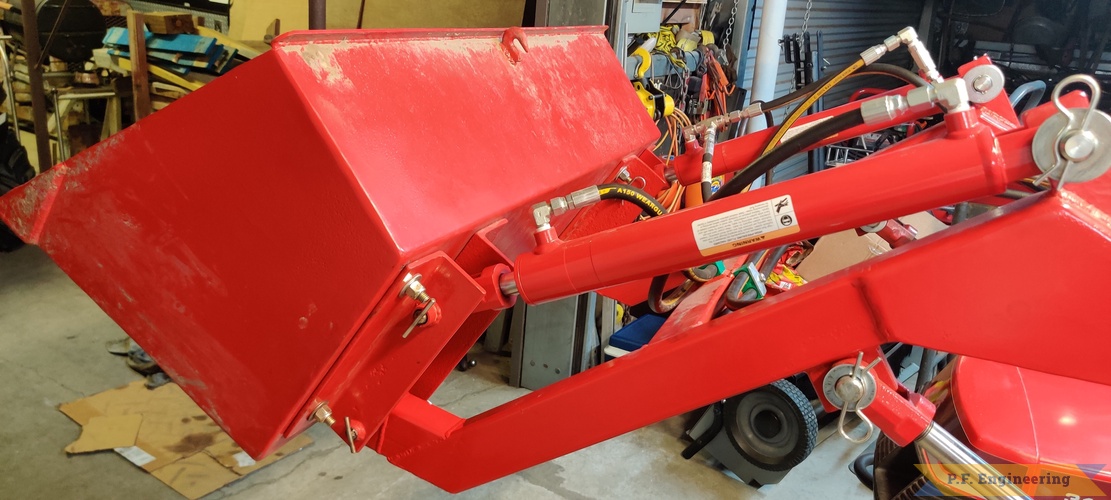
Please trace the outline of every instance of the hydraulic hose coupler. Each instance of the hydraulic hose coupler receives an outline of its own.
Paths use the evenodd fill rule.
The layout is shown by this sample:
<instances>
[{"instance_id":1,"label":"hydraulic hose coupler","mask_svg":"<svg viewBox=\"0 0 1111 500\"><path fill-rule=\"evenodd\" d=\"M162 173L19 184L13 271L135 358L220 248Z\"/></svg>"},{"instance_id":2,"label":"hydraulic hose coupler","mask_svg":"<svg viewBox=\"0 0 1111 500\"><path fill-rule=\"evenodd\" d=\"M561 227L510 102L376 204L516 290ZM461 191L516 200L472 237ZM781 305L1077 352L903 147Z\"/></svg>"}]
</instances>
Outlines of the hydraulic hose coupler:
<instances>
[{"instance_id":1,"label":"hydraulic hose coupler","mask_svg":"<svg viewBox=\"0 0 1111 500\"><path fill-rule=\"evenodd\" d=\"M574 192L564 197L558 197L546 202L540 202L532 207L532 212L538 232L549 229L552 218L563 214L575 209L580 208L596 203L601 200L598 186L592 186Z\"/></svg>"},{"instance_id":2,"label":"hydraulic hose coupler","mask_svg":"<svg viewBox=\"0 0 1111 500\"><path fill-rule=\"evenodd\" d=\"M916 88L907 93L905 97L896 95L873 98L861 103L860 112L865 123L870 125L892 121L908 113L915 113L923 111L936 105L950 113L965 111L969 109L969 96L967 84L962 78L952 78L938 84Z\"/></svg>"},{"instance_id":3,"label":"hydraulic hose coupler","mask_svg":"<svg viewBox=\"0 0 1111 500\"><path fill-rule=\"evenodd\" d=\"M898 32L898 37L901 42L906 45L914 61L927 80L936 83L940 83L944 80L938 70L928 50L919 38L915 30L911 27L906 27Z\"/></svg>"}]
</instances>

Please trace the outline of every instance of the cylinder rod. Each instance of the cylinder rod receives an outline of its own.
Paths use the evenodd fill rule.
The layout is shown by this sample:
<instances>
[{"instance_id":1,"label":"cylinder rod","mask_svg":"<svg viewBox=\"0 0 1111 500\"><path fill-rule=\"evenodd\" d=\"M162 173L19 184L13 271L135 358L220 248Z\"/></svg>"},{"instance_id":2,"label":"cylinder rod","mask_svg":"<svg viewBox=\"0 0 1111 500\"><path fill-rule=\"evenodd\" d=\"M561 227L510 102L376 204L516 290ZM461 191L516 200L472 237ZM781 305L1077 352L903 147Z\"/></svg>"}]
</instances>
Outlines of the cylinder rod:
<instances>
[{"instance_id":1,"label":"cylinder rod","mask_svg":"<svg viewBox=\"0 0 1111 500\"><path fill-rule=\"evenodd\" d=\"M920 454L924 452L929 458L923 457L922 462L942 465L950 472L958 475L967 474L974 479L961 484L967 484L978 493L988 498L1028 499L1030 498L1012 482L1004 480L998 481L982 481L978 478L1002 478L1002 474L963 444L943 428L934 423L915 441Z\"/></svg>"}]
</instances>

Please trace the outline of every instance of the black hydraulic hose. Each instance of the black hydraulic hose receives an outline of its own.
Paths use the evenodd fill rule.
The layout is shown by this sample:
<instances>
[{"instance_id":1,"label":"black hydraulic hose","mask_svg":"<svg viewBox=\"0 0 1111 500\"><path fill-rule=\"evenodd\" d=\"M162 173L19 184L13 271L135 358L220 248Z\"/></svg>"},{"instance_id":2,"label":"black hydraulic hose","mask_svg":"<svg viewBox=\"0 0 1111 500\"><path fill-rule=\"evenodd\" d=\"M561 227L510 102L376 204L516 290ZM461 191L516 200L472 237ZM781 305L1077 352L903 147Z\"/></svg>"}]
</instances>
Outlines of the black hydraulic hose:
<instances>
[{"instance_id":1,"label":"black hydraulic hose","mask_svg":"<svg viewBox=\"0 0 1111 500\"><path fill-rule=\"evenodd\" d=\"M757 292L751 290L747 291L743 291L750 278L745 272L744 274L739 274L733 278L726 290L726 292L723 296L724 304L729 310L734 311L743 307L756 300L757 296Z\"/></svg>"},{"instance_id":2,"label":"black hydraulic hose","mask_svg":"<svg viewBox=\"0 0 1111 500\"><path fill-rule=\"evenodd\" d=\"M701 266L684 270L684 275L689 279L698 283L704 283L709 281L718 276L718 270L716 266Z\"/></svg>"},{"instance_id":3,"label":"black hydraulic hose","mask_svg":"<svg viewBox=\"0 0 1111 500\"><path fill-rule=\"evenodd\" d=\"M747 284L748 275L746 272L743 278L741 274L736 274L727 288L715 310L720 310L723 305L730 311L735 311L756 300L757 294L751 291L745 293L743 290ZM754 265L759 262L767 256L770 258L769 253L771 250L766 249L761 251L750 253L742 266ZM760 271L762 275L764 271Z\"/></svg>"},{"instance_id":4,"label":"black hydraulic hose","mask_svg":"<svg viewBox=\"0 0 1111 500\"><path fill-rule=\"evenodd\" d=\"M864 120L859 110L850 112L832 117L824 121L815 124L786 141L781 142L779 146L757 159L750 165L739 171L710 198L712 200L719 199L739 193L768 171L796 154L801 152L831 136L843 131L863 124Z\"/></svg>"},{"instance_id":5,"label":"black hydraulic hose","mask_svg":"<svg viewBox=\"0 0 1111 500\"><path fill-rule=\"evenodd\" d=\"M883 63L874 63L849 75L845 80L865 76L888 76L919 87L927 86L929 83L917 73L899 66ZM830 74L795 91L768 102L760 107L764 110L772 110L780 108L807 97L827 82L834 74Z\"/></svg>"},{"instance_id":6,"label":"black hydraulic hose","mask_svg":"<svg viewBox=\"0 0 1111 500\"><path fill-rule=\"evenodd\" d=\"M775 108L760 100L755 100L750 103L750 105L760 105L763 112L766 128L774 127L774 118L771 112ZM795 94L789 94L783 97L787 97ZM797 98L805 97L807 95L802 95Z\"/></svg>"},{"instance_id":7,"label":"black hydraulic hose","mask_svg":"<svg viewBox=\"0 0 1111 500\"><path fill-rule=\"evenodd\" d=\"M666 209L653 197L644 191L638 188L623 184L604 184L598 186L599 196L600 200L617 199L631 202L643 209L645 213L652 217L666 214Z\"/></svg>"},{"instance_id":8,"label":"black hydraulic hose","mask_svg":"<svg viewBox=\"0 0 1111 500\"><path fill-rule=\"evenodd\" d=\"M684 297L700 285L698 282L688 279L665 298L663 294L666 283L670 275L665 274L655 277L650 283L648 301L649 308L653 313L660 314L665 314L673 310Z\"/></svg>"},{"instance_id":9,"label":"black hydraulic hose","mask_svg":"<svg viewBox=\"0 0 1111 500\"><path fill-rule=\"evenodd\" d=\"M711 270L690 269L683 271L689 279L665 298L663 292L669 275L656 276L651 282L648 301L650 309L654 312L660 314L671 311L683 297L702 283L716 276L706 276ZM667 211L655 199L642 190L625 184L605 184L597 186L601 200L616 199L632 202L642 209L650 217L663 216Z\"/></svg>"},{"instance_id":10,"label":"black hydraulic hose","mask_svg":"<svg viewBox=\"0 0 1111 500\"><path fill-rule=\"evenodd\" d=\"M858 71L851 76L854 77L860 75L881 75L888 76L899 79L906 83L922 88L930 84L918 74L905 68L895 65L883 63L874 63Z\"/></svg>"},{"instance_id":11,"label":"black hydraulic hose","mask_svg":"<svg viewBox=\"0 0 1111 500\"><path fill-rule=\"evenodd\" d=\"M775 248L771 250L758 270L764 277L768 277L773 273L778 262L786 252L788 246L784 245Z\"/></svg>"}]
</instances>

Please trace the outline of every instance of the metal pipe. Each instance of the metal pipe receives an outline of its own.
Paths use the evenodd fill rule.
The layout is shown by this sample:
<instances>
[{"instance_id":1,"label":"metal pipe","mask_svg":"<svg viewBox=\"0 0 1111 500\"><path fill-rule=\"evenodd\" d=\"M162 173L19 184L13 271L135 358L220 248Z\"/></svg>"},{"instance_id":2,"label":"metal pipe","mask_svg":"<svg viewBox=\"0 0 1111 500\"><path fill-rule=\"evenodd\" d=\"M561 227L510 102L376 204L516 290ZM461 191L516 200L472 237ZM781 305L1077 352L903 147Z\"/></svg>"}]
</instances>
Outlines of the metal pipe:
<instances>
[{"instance_id":1,"label":"metal pipe","mask_svg":"<svg viewBox=\"0 0 1111 500\"><path fill-rule=\"evenodd\" d=\"M87 93L74 93L58 94L56 99L60 101L75 100L81 100L102 99L118 97L118 95L114 92L89 92Z\"/></svg>"},{"instance_id":2,"label":"metal pipe","mask_svg":"<svg viewBox=\"0 0 1111 500\"><path fill-rule=\"evenodd\" d=\"M309 30L322 30L326 29L326 4L327 4L326 0L309 0Z\"/></svg>"},{"instance_id":3,"label":"metal pipe","mask_svg":"<svg viewBox=\"0 0 1111 500\"><path fill-rule=\"evenodd\" d=\"M53 112L56 125L56 129L58 150L58 158L61 162L69 157L67 139L64 135L63 122L59 97L59 93L57 88L51 88L54 107Z\"/></svg>"},{"instance_id":4,"label":"metal pipe","mask_svg":"<svg viewBox=\"0 0 1111 500\"><path fill-rule=\"evenodd\" d=\"M619 59L624 61L626 57L626 52L625 41L627 36L625 22L625 6L626 0L609 0L607 3L607 19L609 26L607 34L610 43Z\"/></svg>"},{"instance_id":5,"label":"metal pipe","mask_svg":"<svg viewBox=\"0 0 1111 500\"><path fill-rule=\"evenodd\" d=\"M983 478L1002 478L1003 475L944 429L933 422L916 442L920 456L924 453L929 457L922 457L922 462L942 465L952 473L959 475L968 474L974 479L961 483L967 485L986 498L998 498L1029 499L1029 497L1010 481L985 482L978 479Z\"/></svg>"},{"instance_id":6,"label":"metal pipe","mask_svg":"<svg viewBox=\"0 0 1111 500\"><path fill-rule=\"evenodd\" d=\"M39 173L46 171L52 166L46 108L46 100L41 66L34 64L33 61L39 61L42 53L40 45L35 0L21 0L21 5L23 25L23 41L30 83L30 90L32 101L32 110L36 140L36 145Z\"/></svg>"},{"instance_id":7,"label":"metal pipe","mask_svg":"<svg viewBox=\"0 0 1111 500\"><path fill-rule=\"evenodd\" d=\"M753 75L752 92L750 96L750 102L759 101L767 102L774 99L776 83L780 60L780 47L779 40L783 37L785 19L788 5L788 0L765 0L762 13ZM767 128L761 120L750 120L748 131L753 132Z\"/></svg>"}]
</instances>

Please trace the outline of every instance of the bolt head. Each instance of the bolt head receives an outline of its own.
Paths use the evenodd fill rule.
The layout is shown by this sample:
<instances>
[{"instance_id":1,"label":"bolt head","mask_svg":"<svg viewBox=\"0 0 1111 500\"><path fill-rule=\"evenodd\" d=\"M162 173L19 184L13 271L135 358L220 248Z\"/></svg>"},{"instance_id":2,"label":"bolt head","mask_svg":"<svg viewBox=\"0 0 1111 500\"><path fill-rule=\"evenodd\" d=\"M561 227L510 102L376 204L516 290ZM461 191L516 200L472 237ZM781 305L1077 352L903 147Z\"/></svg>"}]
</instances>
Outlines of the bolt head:
<instances>
[{"instance_id":1,"label":"bolt head","mask_svg":"<svg viewBox=\"0 0 1111 500\"><path fill-rule=\"evenodd\" d=\"M973 80L972 85L973 90L980 93L986 93L991 90L994 85L993 79L988 75L980 75Z\"/></svg>"}]
</instances>

